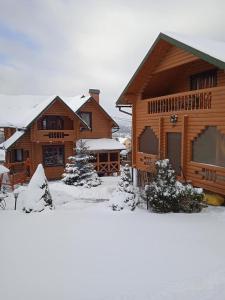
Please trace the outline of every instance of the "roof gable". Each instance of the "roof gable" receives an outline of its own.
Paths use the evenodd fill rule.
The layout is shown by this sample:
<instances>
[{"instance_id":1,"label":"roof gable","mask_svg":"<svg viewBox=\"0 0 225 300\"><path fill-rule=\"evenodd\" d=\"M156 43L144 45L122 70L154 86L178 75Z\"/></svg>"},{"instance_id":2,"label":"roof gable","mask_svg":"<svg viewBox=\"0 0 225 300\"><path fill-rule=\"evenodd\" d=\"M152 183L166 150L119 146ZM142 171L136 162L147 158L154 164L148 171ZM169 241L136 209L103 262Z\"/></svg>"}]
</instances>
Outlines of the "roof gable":
<instances>
[{"instance_id":1,"label":"roof gable","mask_svg":"<svg viewBox=\"0 0 225 300\"><path fill-rule=\"evenodd\" d=\"M85 126L87 126L83 120L76 113L73 107L78 107L83 104L83 100L82 96L72 97L69 98L74 100L74 104L72 106L72 101L67 101L68 98L60 97L56 95L51 96L35 95L0 95L0 102L1 106L0 113L0 127L11 127L16 128L25 129L31 125L38 117L52 105L56 99L60 100L73 114L83 122ZM82 98L82 101L79 100Z\"/></svg>"},{"instance_id":2,"label":"roof gable","mask_svg":"<svg viewBox=\"0 0 225 300\"><path fill-rule=\"evenodd\" d=\"M89 102L92 102L99 111L101 111L101 112L108 120L112 122L114 128L119 128L119 126L115 121L105 110L100 104L96 102L96 100L92 97L91 97L82 105L81 106L77 111L77 113L83 109L84 109L86 105L87 106Z\"/></svg>"},{"instance_id":3,"label":"roof gable","mask_svg":"<svg viewBox=\"0 0 225 300\"><path fill-rule=\"evenodd\" d=\"M145 79L144 74L147 68L148 74L154 70L158 63L157 56L165 56L168 50L168 45L172 45L190 53L190 54L199 58L221 69L225 69L225 42L212 41L200 38L189 38L189 37L171 33L166 34L164 33L160 33L140 65L136 71L120 96L116 103L117 106L130 105L132 102L132 96L138 93L142 86Z\"/></svg>"}]
</instances>

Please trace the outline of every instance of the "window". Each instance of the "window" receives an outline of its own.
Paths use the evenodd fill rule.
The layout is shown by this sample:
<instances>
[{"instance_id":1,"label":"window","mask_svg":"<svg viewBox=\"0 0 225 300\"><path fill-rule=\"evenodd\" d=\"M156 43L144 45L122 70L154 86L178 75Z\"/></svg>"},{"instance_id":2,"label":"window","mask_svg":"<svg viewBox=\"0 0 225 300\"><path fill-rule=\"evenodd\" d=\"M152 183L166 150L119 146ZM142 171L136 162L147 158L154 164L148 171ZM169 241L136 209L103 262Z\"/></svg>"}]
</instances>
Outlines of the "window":
<instances>
[{"instance_id":1,"label":"window","mask_svg":"<svg viewBox=\"0 0 225 300\"><path fill-rule=\"evenodd\" d=\"M22 162L23 160L23 155L24 157L23 150L24 149L14 149L12 153L12 162Z\"/></svg>"},{"instance_id":2,"label":"window","mask_svg":"<svg viewBox=\"0 0 225 300\"><path fill-rule=\"evenodd\" d=\"M46 116L42 119L41 124L41 129L46 130L60 130L64 129L64 122L62 118L58 116Z\"/></svg>"},{"instance_id":3,"label":"window","mask_svg":"<svg viewBox=\"0 0 225 300\"><path fill-rule=\"evenodd\" d=\"M43 162L44 166L52 167L55 166L64 166L64 146L62 145L52 145L50 146L43 146Z\"/></svg>"},{"instance_id":4,"label":"window","mask_svg":"<svg viewBox=\"0 0 225 300\"><path fill-rule=\"evenodd\" d=\"M83 121L92 129L92 113L90 112L80 112L79 114ZM85 129L87 128L82 128Z\"/></svg>"},{"instance_id":5,"label":"window","mask_svg":"<svg viewBox=\"0 0 225 300\"><path fill-rule=\"evenodd\" d=\"M225 135L221 134L215 126L209 126L193 141L192 146L192 161L218 166L225 167Z\"/></svg>"},{"instance_id":6,"label":"window","mask_svg":"<svg viewBox=\"0 0 225 300\"><path fill-rule=\"evenodd\" d=\"M209 88L217 86L217 70L213 69L215 70L212 70L208 71L193 75L190 78L190 89L193 90Z\"/></svg>"},{"instance_id":7,"label":"window","mask_svg":"<svg viewBox=\"0 0 225 300\"><path fill-rule=\"evenodd\" d=\"M156 155L158 154L158 139L151 127L145 127L144 131L142 133L139 138L139 151L144 153Z\"/></svg>"}]
</instances>

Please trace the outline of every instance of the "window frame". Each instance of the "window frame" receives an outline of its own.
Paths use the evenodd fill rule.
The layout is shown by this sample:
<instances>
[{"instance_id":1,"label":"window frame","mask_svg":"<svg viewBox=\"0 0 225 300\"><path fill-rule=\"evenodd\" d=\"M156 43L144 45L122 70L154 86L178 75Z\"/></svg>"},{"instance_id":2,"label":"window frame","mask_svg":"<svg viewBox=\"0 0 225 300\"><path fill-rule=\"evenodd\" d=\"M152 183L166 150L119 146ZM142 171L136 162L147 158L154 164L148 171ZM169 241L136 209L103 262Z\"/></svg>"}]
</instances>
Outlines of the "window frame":
<instances>
[{"instance_id":1,"label":"window frame","mask_svg":"<svg viewBox=\"0 0 225 300\"><path fill-rule=\"evenodd\" d=\"M84 118L83 120L82 114L85 114L89 116L89 121L90 125L88 124L87 124L92 132L92 112L81 111L80 110L79 115L84 122L86 123ZM83 130L90 130L88 128L84 127L80 128Z\"/></svg>"},{"instance_id":2,"label":"window frame","mask_svg":"<svg viewBox=\"0 0 225 300\"><path fill-rule=\"evenodd\" d=\"M65 165L65 149L64 145L43 145L42 148L42 158L43 166L46 167L64 167ZM63 161L62 163L58 163L54 165L52 165L46 164L45 157L45 150L48 148L60 148L62 149Z\"/></svg>"},{"instance_id":3,"label":"window frame","mask_svg":"<svg viewBox=\"0 0 225 300\"><path fill-rule=\"evenodd\" d=\"M24 161L24 149L20 148L15 148L17 149L13 149L12 152L12 161L13 163L22 162ZM18 158L18 151L21 151L21 160L19 159Z\"/></svg>"},{"instance_id":4,"label":"window frame","mask_svg":"<svg viewBox=\"0 0 225 300\"><path fill-rule=\"evenodd\" d=\"M217 126L213 125L209 125L211 126L206 126L195 139L190 142L191 154L191 162L198 164L205 165L207 165L218 168L225 168L225 162L223 165L223 160L221 160L221 163L219 163L220 159L219 160L220 156L218 154L221 150L220 145L217 147L220 140L221 141L223 137L225 140L225 135L219 130ZM198 155L196 159L196 155L195 151L202 152L201 149L194 149L195 146L201 147L197 142L207 131L210 128L215 128L216 132L216 136L215 133L215 131L213 135L215 138L214 144L211 140L207 142L211 144L218 148L213 149L211 150L215 152L213 153L212 151L212 154L216 154L215 155L215 161L203 161L203 159L198 159ZM203 139L198 142L202 143ZM209 148L208 150L208 154L211 154L211 153L209 153Z\"/></svg>"}]
</instances>

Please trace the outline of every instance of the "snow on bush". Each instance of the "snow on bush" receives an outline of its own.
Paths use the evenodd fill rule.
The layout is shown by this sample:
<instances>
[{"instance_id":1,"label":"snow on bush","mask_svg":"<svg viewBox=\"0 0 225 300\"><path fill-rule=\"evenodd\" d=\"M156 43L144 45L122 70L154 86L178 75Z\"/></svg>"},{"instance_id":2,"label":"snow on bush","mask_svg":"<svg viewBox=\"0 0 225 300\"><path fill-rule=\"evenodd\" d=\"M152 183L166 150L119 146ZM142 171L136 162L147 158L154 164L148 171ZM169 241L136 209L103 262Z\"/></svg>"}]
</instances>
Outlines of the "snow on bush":
<instances>
[{"instance_id":1,"label":"snow on bush","mask_svg":"<svg viewBox=\"0 0 225 300\"><path fill-rule=\"evenodd\" d=\"M184 213L200 212L202 208L206 206L203 200L203 190L198 188L194 188L189 184L185 185L180 182L176 180L176 175L170 164L168 159L156 161L156 175L154 179L151 184L145 186L145 191L143 197L147 202L147 206L154 212L164 213L171 212L186 212Z\"/></svg>"},{"instance_id":2,"label":"snow on bush","mask_svg":"<svg viewBox=\"0 0 225 300\"><path fill-rule=\"evenodd\" d=\"M134 190L132 183L131 175L130 173L130 169L128 165L125 165L125 166L122 171L121 174L116 191L113 194L110 200L110 206L111 206L113 210L118 211L124 209L124 207L128 207L129 209L134 210L136 207L138 203L137 197Z\"/></svg>"},{"instance_id":3,"label":"snow on bush","mask_svg":"<svg viewBox=\"0 0 225 300\"><path fill-rule=\"evenodd\" d=\"M65 171L63 175L63 179L62 179L65 184L79 186L83 186L88 188L97 186L101 184L101 181L97 173L94 169L94 165L90 162L93 158L93 157L89 152L85 142L81 140L80 140L76 148L76 155L68 158L69 162L66 165Z\"/></svg>"},{"instance_id":4,"label":"snow on bush","mask_svg":"<svg viewBox=\"0 0 225 300\"><path fill-rule=\"evenodd\" d=\"M24 197L23 209L26 213L35 212L39 212L44 210L46 206L50 207L51 208L53 207L52 198L49 189L48 182L46 178L42 164L39 164L37 168L30 181L26 191L25 190Z\"/></svg>"}]
</instances>

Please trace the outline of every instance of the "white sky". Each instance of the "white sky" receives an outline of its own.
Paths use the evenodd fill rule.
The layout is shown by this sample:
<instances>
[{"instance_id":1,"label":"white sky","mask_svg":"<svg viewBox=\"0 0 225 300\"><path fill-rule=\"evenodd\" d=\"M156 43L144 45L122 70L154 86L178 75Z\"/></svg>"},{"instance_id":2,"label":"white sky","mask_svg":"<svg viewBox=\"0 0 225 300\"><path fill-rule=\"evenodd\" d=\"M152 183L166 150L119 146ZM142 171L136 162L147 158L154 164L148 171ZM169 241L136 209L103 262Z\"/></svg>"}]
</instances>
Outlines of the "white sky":
<instances>
[{"instance_id":1,"label":"white sky","mask_svg":"<svg viewBox=\"0 0 225 300\"><path fill-rule=\"evenodd\" d=\"M167 31L178 32L190 35L196 35L225 41L225 21L224 17L225 1L221 0L201 1L164 1L160 0L138 1L127 0L119 1L38 0L0 0L0 94L44 94L75 95L87 92L89 88L97 88L101 90L101 102L112 115L124 119L125 115L120 113L114 108L115 102L160 31Z\"/></svg>"}]
</instances>

